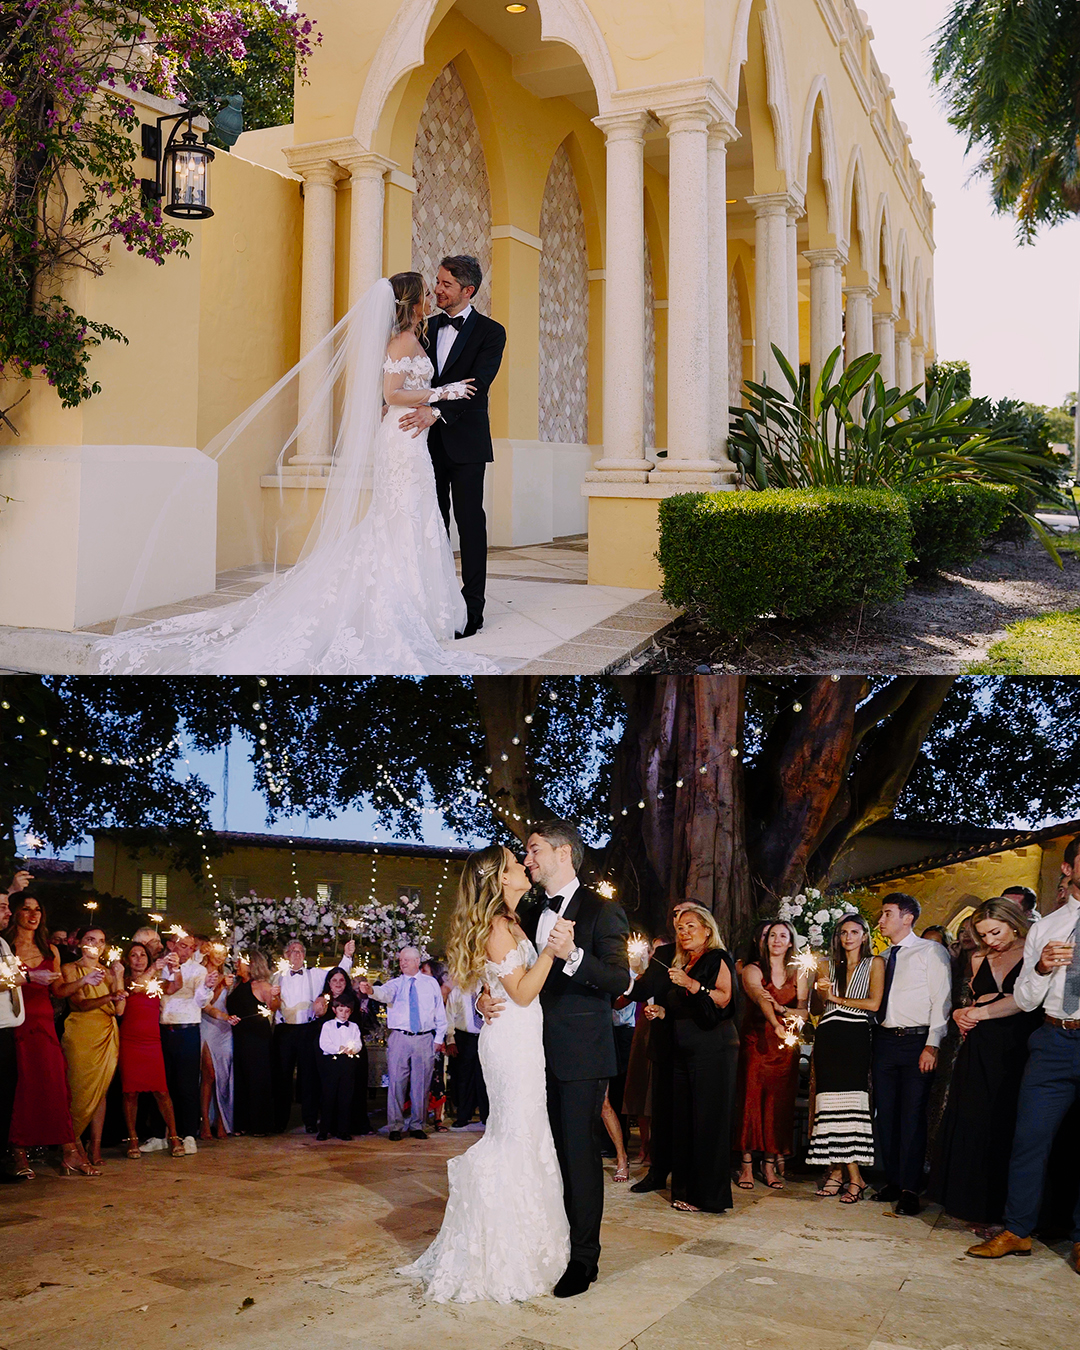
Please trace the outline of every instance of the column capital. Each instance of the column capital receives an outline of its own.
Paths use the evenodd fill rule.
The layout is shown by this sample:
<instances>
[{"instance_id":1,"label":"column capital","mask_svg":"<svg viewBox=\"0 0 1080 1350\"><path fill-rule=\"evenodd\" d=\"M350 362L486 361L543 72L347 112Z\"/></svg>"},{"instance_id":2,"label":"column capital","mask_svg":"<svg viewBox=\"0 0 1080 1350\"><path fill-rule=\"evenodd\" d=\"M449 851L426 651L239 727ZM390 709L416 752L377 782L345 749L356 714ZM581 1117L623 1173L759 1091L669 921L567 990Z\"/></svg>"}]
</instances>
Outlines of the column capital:
<instances>
[{"instance_id":1,"label":"column capital","mask_svg":"<svg viewBox=\"0 0 1080 1350\"><path fill-rule=\"evenodd\" d=\"M812 249L803 251L802 256L808 260L812 267L819 266L829 266L834 267L843 266L847 260L846 253L842 250L837 248L827 249Z\"/></svg>"},{"instance_id":2,"label":"column capital","mask_svg":"<svg viewBox=\"0 0 1080 1350\"><path fill-rule=\"evenodd\" d=\"M745 198L746 203L754 209L756 216L787 216L792 210L797 209L801 210L801 203L791 194L787 192L774 193L749 196Z\"/></svg>"},{"instance_id":3,"label":"column capital","mask_svg":"<svg viewBox=\"0 0 1080 1350\"><path fill-rule=\"evenodd\" d=\"M843 295L850 297L865 297L872 300L877 296L877 289L868 285L852 285L843 287Z\"/></svg>"},{"instance_id":4,"label":"column capital","mask_svg":"<svg viewBox=\"0 0 1080 1350\"><path fill-rule=\"evenodd\" d=\"M708 131L710 147L717 145L725 146L741 138L741 134L734 124L722 116L712 122Z\"/></svg>"},{"instance_id":5,"label":"column capital","mask_svg":"<svg viewBox=\"0 0 1080 1350\"><path fill-rule=\"evenodd\" d=\"M647 109L638 109L596 117L591 120L604 133L608 143L618 141L643 143L645 130L653 121L652 115Z\"/></svg>"},{"instance_id":6,"label":"column capital","mask_svg":"<svg viewBox=\"0 0 1080 1350\"><path fill-rule=\"evenodd\" d=\"M336 157L336 161L348 174L352 179L369 178L382 179L387 172L397 167L396 162L373 152L359 151L353 154L342 154Z\"/></svg>"},{"instance_id":7,"label":"column capital","mask_svg":"<svg viewBox=\"0 0 1080 1350\"><path fill-rule=\"evenodd\" d=\"M706 132L717 119L717 111L711 102L700 99L693 99L656 110L656 116L667 129L669 134L683 132Z\"/></svg>"},{"instance_id":8,"label":"column capital","mask_svg":"<svg viewBox=\"0 0 1080 1350\"><path fill-rule=\"evenodd\" d=\"M897 311L877 311L875 310L873 314L873 321L875 325L888 323L894 325L897 321L899 316Z\"/></svg>"},{"instance_id":9,"label":"column capital","mask_svg":"<svg viewBox=\"0 0 1080 1350\"><path fill-rule=\"evenodd\" d=\"M335 182L347 173L339 167L343 160L365 152L354 137L350 136L284 147L282 152L290 168L308 181L322 181L317 176L331 167L336 171Z\"/></svg>"}]
</instances>

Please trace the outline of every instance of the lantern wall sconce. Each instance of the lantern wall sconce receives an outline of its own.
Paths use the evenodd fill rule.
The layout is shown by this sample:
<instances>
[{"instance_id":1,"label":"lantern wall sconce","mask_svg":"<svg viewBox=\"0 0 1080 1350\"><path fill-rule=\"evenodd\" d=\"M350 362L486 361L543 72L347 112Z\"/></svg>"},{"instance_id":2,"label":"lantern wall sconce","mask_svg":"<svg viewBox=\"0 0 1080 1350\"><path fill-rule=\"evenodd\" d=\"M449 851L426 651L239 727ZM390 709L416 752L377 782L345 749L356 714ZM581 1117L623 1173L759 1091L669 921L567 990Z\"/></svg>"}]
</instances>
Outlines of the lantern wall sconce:
<instances>
[{"instance_id":1,"label":"lantern wall sconce","mask_svg":"<svg viewBox=\"0 0 1080 1350\"><path fill-rule=\"evenodd\" d=\"M201 106L185 105L183 111L158 117L155 125L144 123L141 128L142 156L156 163L155 179L141 179L144 200L160 202L163 214L180 219L206 219L214 214L210 206L210 166L216 154L206 142L206 132L201 142L193 125L194 119L206 111ZM232 146L243 130L242 106L243 96L238 94L223 100L212 126L227 148ZM163 146L162 125L170 120L173 125Z\"/></svg>"}]
</instances>

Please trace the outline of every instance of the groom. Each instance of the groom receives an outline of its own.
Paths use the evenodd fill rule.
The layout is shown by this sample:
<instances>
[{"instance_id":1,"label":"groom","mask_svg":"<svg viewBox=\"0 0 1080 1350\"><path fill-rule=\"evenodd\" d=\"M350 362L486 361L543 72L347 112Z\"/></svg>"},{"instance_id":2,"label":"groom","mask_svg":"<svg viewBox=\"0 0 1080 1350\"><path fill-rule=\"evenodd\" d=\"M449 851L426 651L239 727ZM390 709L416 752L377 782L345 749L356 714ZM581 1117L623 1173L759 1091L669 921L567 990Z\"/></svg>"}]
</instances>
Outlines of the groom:
<instances>
[{"instance_id":1,"label":"groom","mask_svg":"<svg viewBox=\"0 0 1080 1350\"><path fill-rule=\"evenodd\" d=\"M485 465L494 459L488 414L488 389L499 370L506 341L505 328L472 308L472 301L482 282L482 271L476 258L462 255L443 258L436 276L435 298L440 313L429 322L423 344L434 366L433 388L472 378L476 394L469 400L441 401L419 407L400 420L403 428L429 429L428 448L432 460L440 509L449 533L451 501L459 533L463 598L467 609L467 625L456 637L469 637L483 628L487 551L486 521L483 503Z\"/></svg>"},{"instance_id":2,"label":"groom","mask_svg":"<svg viewBox=\"0 0 1080 1350\"><path fill-rule=\"evenodd\" d=\"M612 1014L612 999L626 993L632 983L627 952L628 924L622 908L579 884L577 873L585 855L579 830L565 821L553 820L537 825L528 838L525 865L542 899L518 907L518 920L539 951L547 943L558 918L573 925L573 944L565 957L556 960L539 996L543 1010L548 1114L563 1177L564 1200L570 1227L570 1261L552 1293L558 1298L581 1294L597 1279L604 1182L600 1137L601 1113L608 1081L617 1071ZM498 1003L484 996L477 1003L484 1016L497 1015Z\"/></svg>"}]
</instances>

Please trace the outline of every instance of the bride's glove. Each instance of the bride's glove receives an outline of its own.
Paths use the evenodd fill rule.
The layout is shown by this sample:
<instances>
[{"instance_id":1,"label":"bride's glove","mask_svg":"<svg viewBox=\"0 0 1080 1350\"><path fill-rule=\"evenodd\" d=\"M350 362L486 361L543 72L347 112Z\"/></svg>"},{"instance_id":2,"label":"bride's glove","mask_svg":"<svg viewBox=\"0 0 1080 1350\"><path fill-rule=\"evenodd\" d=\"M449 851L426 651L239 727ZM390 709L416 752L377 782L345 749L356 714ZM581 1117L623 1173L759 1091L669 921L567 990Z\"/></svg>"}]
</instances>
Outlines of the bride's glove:
<instances>
[{"instance_id":1,"label":"bride's glove","mask_svg":"<svg viewBox=\"0 0 1080 1350\"><path fill-rule=\"evenodd\" d=\"M475 392L475 382L471 378L443 386L434 391L438 396L439 400L453 401L471 398Z\"/></svg>"}]
</instances>

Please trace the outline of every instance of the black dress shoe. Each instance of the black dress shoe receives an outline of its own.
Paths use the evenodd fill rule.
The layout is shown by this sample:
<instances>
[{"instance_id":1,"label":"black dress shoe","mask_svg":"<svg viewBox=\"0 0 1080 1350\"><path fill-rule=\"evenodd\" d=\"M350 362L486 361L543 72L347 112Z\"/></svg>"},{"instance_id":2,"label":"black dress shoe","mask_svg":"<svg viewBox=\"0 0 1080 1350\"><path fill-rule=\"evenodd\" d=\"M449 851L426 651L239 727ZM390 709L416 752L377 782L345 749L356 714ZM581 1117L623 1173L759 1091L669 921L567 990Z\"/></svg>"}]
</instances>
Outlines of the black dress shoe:
<instances>
[{"instance_id":1,"label":"black dress shoe","mask_svg":"<svg viewBox=\"0 0 1080 1350\"><path fill-rule=\"evenodd\" d=\"M22 1184L26 1179L26 1177L0 1172L0 1185L7 1184Z\"/></svg>"},{"instance_id":2,"label":"black dress shoe","mask_svg":"<svg viewBox=\"0 0 1080 1350\"><path fill-rule=\"evenodd\" d=\"M584 1263L575 1259L571 1259L564 1273L554 1287L553 1292L554 1297L563 1298L572 1297L586 1291L592 1282L597 1279L598 1272L596 1268L589 1269Z\"/></svg>"},{"instance_id":3,"label":"black dress shoe","mask_svg":"<svg viewBox=\"0 0 1080 1350\"><path fill-rule=\"evenodd\" d=\"M316 1140L322 1142L328 1140L330 1137L329 1133L323 1132L318 1132L316 1135Z\"/></svg>"},{"instance_id":4,"label":"black dress shoe","mask_svg":"<svg viewBox=\"0 0 1080 1350\"><path fill-rule=\"evenodd\" d=\"M878 1189L869 1199L878 1202L891 1203L899 1200L902 1193L901 1188L897 1185L890 1183Z\"/></svg>"},{"instance_id":5,"label":"black dress shoe","mask_svg":"<svg viewBox=\"0 0 1080 1350\"><path fill-rule=\"evenodd\" d=\"M470 637L482 630L483 626L483 620L482 616L469 615L465 626L463 630L459 632L455 632L455 639L462 639Z\"/></svg>"},{"instance_id":6,"label":"black dress shoe","mask_svg":"<svg viewBox=\"0 0 1080 1350\"><path fill-rule=\"evenodd\" d=\"M651 1173L647 1173L644 1177L629 1187L630 1191L637 1193L645 1193L664 1189L666 1185L666 1180L663 1180Z\"/></svg>"},{"instance_id":7,"label":"black dress shoe","mask_svg":"<svg viewBox=\"0 0 1080 1350\"><path fill-rule=\"evenodd\" d=\"M353 1137L351 1134L342 1134L336 1137L341 1141L348 1142L352 1141Z\"/></svg>"},{"instance_id":8,"label":"black dress shoe","mask_svg":"<svg viewBox=\"0 0 1080 1350\"><path fill-rule=\"evenodd\" d=\"M388 1138L392 1141L399 1141L403 1139L405 1134L400 1130L393 1130L389 1132Z\"/></svg>"},{"instance_id":9,"label":"black dress shoe","mask_svg":"<svg viewBox=\"0 0 1080 1350\"><path fill-rule=\"evenodd\" d=\"M318 1127L313 1125L305 1125L305 1132L312 1135L317 1134Z\"/></svg>"},{"instance_id":10,"label":"black dress shoe","mask_svg":"<svg viewBox=\"0 0 1080 1350\"><path fill-rule=\"evenodd\" d=\"M901 1192L896 1202L894 1212L898 1215L916 1217L921 1211L919 1199L916 1193L906 1190Z\"/></svg>"},{"instance_id":11,"label":"black dress shoe","mask_svg":"<svg viewBox=\"0 0 1080 1350\"><path fill-rule=\"evenodd\" d=\"M410 1138L424 1140L428 1140L428 1136L423 1129L415 1129L408 1132Z\"/></svg>"}]
</instances>

